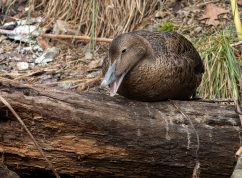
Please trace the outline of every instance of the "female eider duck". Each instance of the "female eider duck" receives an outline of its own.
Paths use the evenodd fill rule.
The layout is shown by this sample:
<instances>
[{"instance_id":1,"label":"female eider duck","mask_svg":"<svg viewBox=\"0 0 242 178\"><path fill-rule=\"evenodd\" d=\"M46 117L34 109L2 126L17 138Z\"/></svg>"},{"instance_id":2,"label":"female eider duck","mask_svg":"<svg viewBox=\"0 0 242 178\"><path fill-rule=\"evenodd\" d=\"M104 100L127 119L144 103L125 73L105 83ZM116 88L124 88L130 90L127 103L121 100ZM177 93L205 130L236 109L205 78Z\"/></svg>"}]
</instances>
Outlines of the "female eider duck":
<instances>
[{"instance_id":1,"label":"female eider duck","mask_svg":"<svg viewBox=\"0 0 242 178\"><path fill-rule=\"evenodd\" d=\"M192 44L183 36L175 32L158 32L137 31L133 32L125 33L116 37L112 42L109 49L109 56L103 61L103 73L106 73L101 85L101 87L109 86L110 90L110 95L113 96L117 93L128 98L143 101L159 101L171 99L178 100L187 100L194 94L202 79L202 75L204 72L204 67L199 54Z\"/></svg>"}]
</instances>

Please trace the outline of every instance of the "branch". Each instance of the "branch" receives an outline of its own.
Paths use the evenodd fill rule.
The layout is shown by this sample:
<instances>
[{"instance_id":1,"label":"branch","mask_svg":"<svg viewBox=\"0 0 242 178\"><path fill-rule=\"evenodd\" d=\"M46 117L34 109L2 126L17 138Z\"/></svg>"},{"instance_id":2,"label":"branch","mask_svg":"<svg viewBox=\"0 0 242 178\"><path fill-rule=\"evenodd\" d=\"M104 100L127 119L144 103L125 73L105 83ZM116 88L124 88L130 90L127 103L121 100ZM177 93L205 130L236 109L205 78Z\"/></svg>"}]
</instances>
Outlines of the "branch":
<instances>
[{"instance_id":1,"label":"branch","mask_svg":"<svg viewBox=\"0 0 242 178\"><path fill-rule=\"evenodd\" d=\"M0 29L0 34L13 35L29 35L35 37L39 37L37 36L49 38L62 39L75 39L85 41L89 41L92 39L88 36L81 36L71 35L55 34L39 34L37 35L33 33L17 33L13 31L9 30L6 30ZM111 43L112 39L106 38L95 38L95 41L98 42Z\"/></svg>"}]
</instances>

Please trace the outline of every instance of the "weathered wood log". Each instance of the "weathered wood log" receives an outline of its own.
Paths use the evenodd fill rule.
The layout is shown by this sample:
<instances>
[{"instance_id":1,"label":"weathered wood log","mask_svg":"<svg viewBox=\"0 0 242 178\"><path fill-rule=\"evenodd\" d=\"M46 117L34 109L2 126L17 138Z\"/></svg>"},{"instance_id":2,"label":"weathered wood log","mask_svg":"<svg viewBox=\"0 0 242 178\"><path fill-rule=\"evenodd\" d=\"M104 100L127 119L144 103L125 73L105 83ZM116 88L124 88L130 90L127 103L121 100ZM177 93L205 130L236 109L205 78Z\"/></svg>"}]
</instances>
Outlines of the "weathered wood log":
<instances>
[{"instance_id":1,"label":"weathered wood log","mask_svg":"<svg viewBox=\"0 0 242 178\"><path fill-rule=\"evenodd\" d=\"M5 164L0 163L0 177L3 178L20 178L16 173L8 169L7 166L3 165Z\"/></svg>"},{"instance_id":2,"label":"weathered wood log","mask_svg":"<svg viewBox=\"0 0 242 178\"><path fill-rule=\"evenodd\" d=\"M189 118L195 127L193 128L188 118L184 117L179 110L170 101L150 103L133 101L117 96L112 98L103 94L93 93L85 93L79 94L40 87L31 87L5 79L0 79L0 95L4 97L21 117L40 144L60 175L91 177L168 177L174 178L183 177L192 177L193 168L198 160L200 164L200 178L228 177L232 174L235 161L234 155L240 144L240 123L238 115L234 111L234 107L213 103L194 101L173 101ZM43 174L52 174L49 170L48 165L37 150L29 137L6 107L0 102L0 151L5 164L11 169L23 177L38 172L43 178ZM199 146L196 134L199 136Z\"/></svg>"}]
</instances>

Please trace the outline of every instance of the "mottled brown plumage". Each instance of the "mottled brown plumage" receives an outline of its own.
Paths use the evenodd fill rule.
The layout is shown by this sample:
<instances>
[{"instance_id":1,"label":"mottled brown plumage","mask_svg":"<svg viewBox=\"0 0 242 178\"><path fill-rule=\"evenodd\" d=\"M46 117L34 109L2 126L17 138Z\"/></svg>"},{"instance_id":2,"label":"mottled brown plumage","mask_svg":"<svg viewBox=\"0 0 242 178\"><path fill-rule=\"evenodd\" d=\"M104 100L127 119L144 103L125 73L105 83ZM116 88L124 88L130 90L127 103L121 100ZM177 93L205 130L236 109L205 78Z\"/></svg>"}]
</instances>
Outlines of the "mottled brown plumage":
<instances>
[{"instance_id":1,"label":"mottled brown plumage","mask_svg":"<svg viewBox=\"0 0 242 178\"><path fill-rule=\"evenodd\" d=\"M194 94L201 81L204 70L204 66L198 53L191 43L181 35L175 32L159 32L137 31L119 35L113 40L109 50L109 57L104 60L103 67L103 73L105 74L110 66L114 63L114 70L111 76L116 79L124 73L124 77L118 89L119 94L128 98L143 101L158 101L170 99L182 99L180 100L189 99ZM103 82L109 86L113 83L105 83L107 81Z\"/></svg>"}]
</instances>

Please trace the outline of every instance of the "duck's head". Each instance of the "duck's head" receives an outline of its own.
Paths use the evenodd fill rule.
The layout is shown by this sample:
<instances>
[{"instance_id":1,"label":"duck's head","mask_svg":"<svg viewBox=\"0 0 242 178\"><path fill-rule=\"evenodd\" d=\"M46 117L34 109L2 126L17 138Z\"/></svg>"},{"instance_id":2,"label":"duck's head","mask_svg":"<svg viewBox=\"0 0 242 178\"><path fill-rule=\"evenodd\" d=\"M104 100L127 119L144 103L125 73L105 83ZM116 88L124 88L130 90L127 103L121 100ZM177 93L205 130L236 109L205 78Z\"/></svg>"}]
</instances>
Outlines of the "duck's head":
<instances>
[{"instance_id":1,"label":"duck's head","mask_svg":"<svg viewBox=\"0 0 242 178\"><path fill-rule=\"evenodd\" d=\"M110 63L109 67L101 84L101 87L104 87L109 86L110 90L110 95L113 96L116 94L126 74L138 63L145 58L145 57L148 53L150 48L149 46L149 42L147 40L140 36L132 34L126 34L128 33L117 36L114 40L113 40L110 46L109 51L109 55Z\"/></svg>"}]
</instances>

